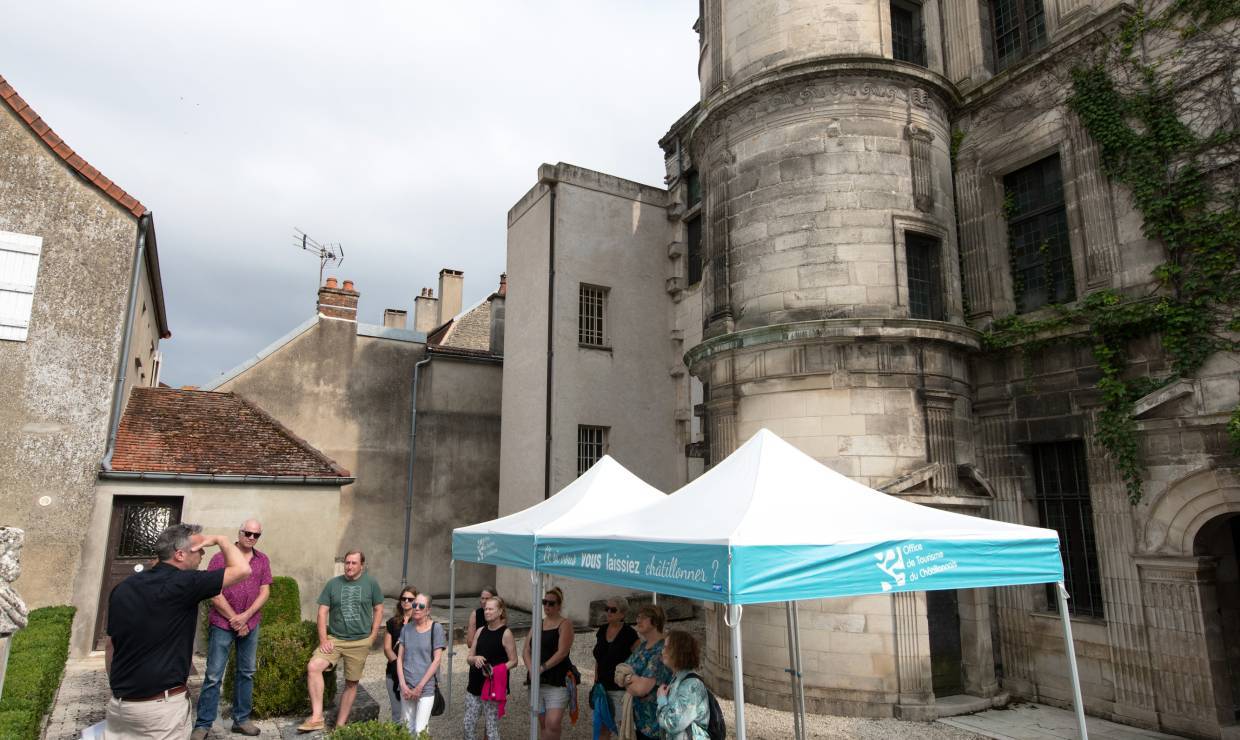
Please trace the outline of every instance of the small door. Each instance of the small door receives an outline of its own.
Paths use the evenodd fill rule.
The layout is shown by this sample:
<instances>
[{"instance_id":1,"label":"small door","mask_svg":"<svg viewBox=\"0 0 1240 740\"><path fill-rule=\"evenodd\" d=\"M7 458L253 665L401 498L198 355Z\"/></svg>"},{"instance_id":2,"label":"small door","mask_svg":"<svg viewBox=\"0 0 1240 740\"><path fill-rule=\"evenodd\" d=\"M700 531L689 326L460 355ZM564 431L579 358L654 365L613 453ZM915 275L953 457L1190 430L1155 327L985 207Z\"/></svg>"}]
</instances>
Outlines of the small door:
<instances>
[{"instance_id":1,"label":"small door","mask_svg":"<svg viewBox=\"0 0 1240 740\"><path fill-rule=\"evenodd\" d=\"M933 692L936 697L950 696L964 693L962 670L962 654L958 598L956 590L926 591L926 596Z\"/></svg>"},{"instance_id":2,"label":"small door","mask_svg":"<svg viewBox=\"0 0 1240 740\"><path fill-rule=\"evenodd\" d=\"M113 499L105 562L95 629L95 649L103 649L106 636L108 599L114 587L129 576L156 563L155 543L160 532L169 525L180 521L182 505L181 497L118 497Z\"/></svg>"}]
</instances>

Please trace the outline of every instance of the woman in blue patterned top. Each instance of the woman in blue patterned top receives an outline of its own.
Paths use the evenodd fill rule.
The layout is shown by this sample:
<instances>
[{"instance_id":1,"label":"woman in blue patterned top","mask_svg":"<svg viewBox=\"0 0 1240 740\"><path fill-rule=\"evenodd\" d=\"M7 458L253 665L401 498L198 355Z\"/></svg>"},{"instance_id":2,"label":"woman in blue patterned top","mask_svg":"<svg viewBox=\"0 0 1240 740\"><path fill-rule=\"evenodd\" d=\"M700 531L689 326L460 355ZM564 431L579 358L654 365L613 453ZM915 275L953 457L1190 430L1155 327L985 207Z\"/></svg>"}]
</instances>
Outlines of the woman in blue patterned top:
<instances>
[{"instance_id":1,"label":"woman in blue patterned top","mask_svg":"<svg viewBox=\"0 0 1240 740\"><path fill-rule=\"evenodd\" d=\"M635 628L641 640L627 662L634 669L634 675L629 678L624 690L634 697L633 705L634 719L638 740L661 740L662 733L656 718L657 705L655 688L671 680L673 674L664 664L661 658L664 646L664 636L665 612L657 605L647 605L640 608L637 613Z\"/></svg>"},{"instance_id":2,"label":"woman in blue patterned top","mask_svg":"<svg viewBox=\"0 0 1240 740\"><path fill-rule=\"evenodd\" d=\"M669 684L660 686L657 691L657 721L665 740L708 740L709 706L707 689L700 678L688 676L699 666L700 652L697 641L689 633L675 629L666 635L662 661L675 674Z\"/></svg>"}]
</instances>

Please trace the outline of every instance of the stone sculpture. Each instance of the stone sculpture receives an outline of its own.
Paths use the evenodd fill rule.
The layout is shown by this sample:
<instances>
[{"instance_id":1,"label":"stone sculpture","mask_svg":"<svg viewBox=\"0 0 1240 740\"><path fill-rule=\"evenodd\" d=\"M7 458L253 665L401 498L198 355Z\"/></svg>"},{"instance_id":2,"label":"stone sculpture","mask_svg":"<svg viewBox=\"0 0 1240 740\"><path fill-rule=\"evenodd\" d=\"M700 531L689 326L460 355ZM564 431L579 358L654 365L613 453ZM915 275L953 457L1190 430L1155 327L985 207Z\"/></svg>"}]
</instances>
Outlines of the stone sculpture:
<instances>
[{"instance_id":1,"label":"stone sculpture","mask_svg":"<svg viewBox=\"0 0 1240 740\"><path fill-rule=\"evenodd\" d=\"M12 585L20 575L20 563L21 551L24 540L24 530L11 527L0 527L0 637L7 637L27 625L29 610Z\"/></svg>"}]
</instances>

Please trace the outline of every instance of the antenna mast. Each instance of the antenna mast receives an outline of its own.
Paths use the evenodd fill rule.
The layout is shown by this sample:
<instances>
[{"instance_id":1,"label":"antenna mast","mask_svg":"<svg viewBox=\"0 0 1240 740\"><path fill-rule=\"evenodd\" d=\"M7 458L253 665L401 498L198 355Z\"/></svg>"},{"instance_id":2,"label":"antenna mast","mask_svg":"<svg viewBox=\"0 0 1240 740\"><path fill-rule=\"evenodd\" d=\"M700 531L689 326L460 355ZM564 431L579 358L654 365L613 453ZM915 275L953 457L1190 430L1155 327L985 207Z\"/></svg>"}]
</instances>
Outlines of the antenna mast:
<instances>
[{"instance_id":1,"label":"antenna mast","mask_svg":"<svg viewBox=\"0 0 1240 740\"><path fill-rule=\"evenodd\" d=\"M318 282L315 290L323 285L323 274L327 265L339 266L343 262L344 256L343 246L339 243L331 244L322 244L309 237L306 233L294 226L294 246L317 256L320 264Z\"/></svg>"}]
</instances>

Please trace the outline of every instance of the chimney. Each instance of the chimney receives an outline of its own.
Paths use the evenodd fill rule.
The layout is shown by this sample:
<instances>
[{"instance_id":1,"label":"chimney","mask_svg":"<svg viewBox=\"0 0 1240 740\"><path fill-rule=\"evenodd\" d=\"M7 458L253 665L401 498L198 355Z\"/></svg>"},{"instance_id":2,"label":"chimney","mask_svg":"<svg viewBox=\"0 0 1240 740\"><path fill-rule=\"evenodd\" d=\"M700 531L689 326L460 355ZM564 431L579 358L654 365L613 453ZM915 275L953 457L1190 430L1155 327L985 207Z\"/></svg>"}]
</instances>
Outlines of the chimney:
<instances>
[{"instance_id":1,"label":"chimney","mask_svg":"<svg viewBox=\"0 0 1240 740\"><path fill-rule=\"evenodd\" d=\"M317 308L319 315L329 318L356 321L358 302L360 294L354 290L354 283L350 280L345 280L343 288L337 288L337 279L329 276L324 286L319 289Z\"/></svg>"},{"instance_id":2,"label":"chimney","mask_svg":"<svg viewBox=\"0 0 1240 740\"><path fill-rule=\"evenodd\" d=\"M383 321L383 327L388 328L405 329L407 325L407 312L404 310L388 308L384 310Z\"/></svg>"},{"instance_id":3,"label":"chimney","mask_svg":"<svg viewBox=\"0 0 1240 740\"><path fill-rule=\"evenodd\" d=\"M434 296L433 288L423 288L415 300L414 330L418 332L427 333L437 327L439 299Z\"/></svg>"},{"instance_id":4,"label":"chimney","mask_svg":"<svg viewBox=\"0 0 1240 740\"><path fill-rule=\"evenodd\" d=\"M462 307L463 277L462 271L445 268L439 272L439 306L437 326L442 325L460 312Z\"/></svg>"},{"instance_id":5,"label":"chimney","mask_svg":"<svg viewBox=\"0 0 1240 740\"><path fill-rule=\"evenodd\" d=\"M507 285L506 274L501 274L499 289L491 298L489 337L489 351L494 355L502 356L504 352L504 337L506 290Z\"/></svg>"}]
</instances>

